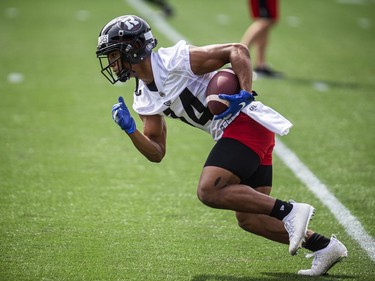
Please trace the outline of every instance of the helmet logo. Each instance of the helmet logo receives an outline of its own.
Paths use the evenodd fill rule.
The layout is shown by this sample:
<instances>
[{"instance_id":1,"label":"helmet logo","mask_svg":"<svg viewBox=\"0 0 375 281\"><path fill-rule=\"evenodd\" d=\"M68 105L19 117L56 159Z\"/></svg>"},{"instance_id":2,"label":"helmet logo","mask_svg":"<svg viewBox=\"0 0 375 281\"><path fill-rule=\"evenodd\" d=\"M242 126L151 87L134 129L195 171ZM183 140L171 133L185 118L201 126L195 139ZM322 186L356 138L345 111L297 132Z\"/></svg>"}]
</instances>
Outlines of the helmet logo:
<instances>
[{"instance_id":1,"label":"helmet logo","mask_svg":"<svg viewBox=\"0 0 375 281\"><path fill-rule=\"evenodd\" d=\"M127 16L125 17L121 17L118 22L117 24L122 28L126 25L127 30L131 30L136 26L140 24L140 22L135 19L135 18L131 16Z\"/></svg>"},{"instance_id":2,"label":"helmet logo","mask_svg":"<svg viewBox=\"0 0 375 281\"><path fill-rule=\"evenodd\" d=\"M101 35L98 39L98 45L101 46L99 45L104 44L108 43L108 35Z\"/></svg>"}]
</instances>

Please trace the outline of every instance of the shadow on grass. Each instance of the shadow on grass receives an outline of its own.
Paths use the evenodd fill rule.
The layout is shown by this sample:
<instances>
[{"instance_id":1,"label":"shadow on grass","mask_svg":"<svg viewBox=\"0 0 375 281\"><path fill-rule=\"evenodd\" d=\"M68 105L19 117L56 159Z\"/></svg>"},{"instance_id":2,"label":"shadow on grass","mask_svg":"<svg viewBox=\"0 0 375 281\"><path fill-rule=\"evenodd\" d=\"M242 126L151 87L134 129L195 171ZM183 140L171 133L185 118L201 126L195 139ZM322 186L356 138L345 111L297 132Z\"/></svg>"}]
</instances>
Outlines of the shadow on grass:
<instances>
[{"instance_id":1,"label":"shadow on grass","mask_svg":"<svg viewBox=\"0 0 375 281\"><path fill-rule=\"evenodd\" d=\"M302 276L292 273L272 273L266 272L268 273L262 273L263 277L258 277L260 276L254 277L249 276L247 277L238 277L227 275L198 275L193 277L190 281L261 281L278 280L283 281L283 280L287 281L294 280L313 280L315 281L320 280L329 281L350 280L354 280L359 279L357 277L348 275L328 275L317 277Z\"/></svg>"},{"instance_id":2,"label":"shadow on grass","mask_svg":"<svg viewBox=\"0 0 375 281\"><path fill-rule=\"evenodd\" d=\"M375 84L368 84L362 83L335 81L323 79L313 79L294 77L285 77L284 80L296 84L306 85L310 85L318 89L320 88L324 90L324 86L325 87L336 89L351 89L353 90L362 88L371 89L375 89ZM280 79L281 82L284 79Z\"/></svg>"}]
</instances>

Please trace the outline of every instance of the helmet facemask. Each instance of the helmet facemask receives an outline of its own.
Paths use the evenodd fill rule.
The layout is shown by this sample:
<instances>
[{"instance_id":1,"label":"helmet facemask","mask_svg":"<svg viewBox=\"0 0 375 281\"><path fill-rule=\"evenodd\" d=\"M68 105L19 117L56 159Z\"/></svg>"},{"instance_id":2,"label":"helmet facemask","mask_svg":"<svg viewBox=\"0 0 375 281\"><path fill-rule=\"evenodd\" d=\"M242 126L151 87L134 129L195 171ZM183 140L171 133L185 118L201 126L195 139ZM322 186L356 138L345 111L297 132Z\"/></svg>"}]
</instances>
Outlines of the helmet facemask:
<instances>
[{"instance_id":1,"label":"helmet facemask","mask_svg":"<svg viewBox=\"0 0 375 281\"><path fill-rule=\"evenodd\" d=\"M97 56L99 60L101 69L101 73L105 76L110 83L114 84L118 81L125 82L130 79L131 70L131 64L129 64L129 68L124 67L124 60L126 63L127 59L123 57L125 56L124 54L120 54L116 59L111 62L109 58L109 53L107 54L99 55ZM114 73L112 69L114 65L117 65L117 69L119 70L118 74Z\"/></svg>"}]
</instances>

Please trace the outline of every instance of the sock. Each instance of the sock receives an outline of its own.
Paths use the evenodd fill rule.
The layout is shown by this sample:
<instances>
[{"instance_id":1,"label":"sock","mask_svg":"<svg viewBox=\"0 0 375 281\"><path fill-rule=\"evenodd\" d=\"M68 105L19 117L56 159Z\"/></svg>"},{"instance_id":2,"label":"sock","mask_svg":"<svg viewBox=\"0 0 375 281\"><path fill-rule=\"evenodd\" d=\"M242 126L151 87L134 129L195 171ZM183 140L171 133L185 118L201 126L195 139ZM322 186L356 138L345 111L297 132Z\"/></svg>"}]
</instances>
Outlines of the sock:
<instances>
[{"instance_id":1,"label":"sock","mask_svg":"<svg viewBox=\"0 0 375 281\"><path fill-rule=\"evenodd\" d=\"M270 214L270 216L271 216L280 220L281 220L286 216L289 214L293 207L293 205L284 201L283 201L276 199L276 200L275 204Z\"/></svg>"},{"instance_id":2,"label":"sock","mask_svg":"<svg viewBox=\"0 0 375 281\"><path fill-rule=\"evenodd\" d=\"M330 242L330 239L318 233L313 233L311 237L304 243L303 247L314 252L322 249L326 247L327 247Z\"/></svg>"}]
</instances>

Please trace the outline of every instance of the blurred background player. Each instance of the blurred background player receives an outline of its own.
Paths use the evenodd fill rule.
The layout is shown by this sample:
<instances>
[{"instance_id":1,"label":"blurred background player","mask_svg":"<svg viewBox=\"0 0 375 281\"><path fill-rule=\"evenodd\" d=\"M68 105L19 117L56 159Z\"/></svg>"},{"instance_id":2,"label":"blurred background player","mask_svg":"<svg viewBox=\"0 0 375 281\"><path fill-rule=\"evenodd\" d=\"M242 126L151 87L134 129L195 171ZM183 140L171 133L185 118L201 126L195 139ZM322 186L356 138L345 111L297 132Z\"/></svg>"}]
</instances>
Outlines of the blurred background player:
<instances>
[{"instance_id":1,"label":"blurred background player","mask_svg":"<svg viewBox=\"0 0 375 281\"><path fill-rule=\"evenodd\" d=\"M242 43L250 48L255 47L255 62L254 71L258 77L271 78L282 78L283 74L272 69L267 65L266 52L269 42L269 35L272 27L274 26L278 19L279 11L279 0L248 0L249 10L250 13L254 19L254 22L248 27L241 40Z\"/></svg>"},{"instance_id":2,"label":"blurred background player","mask_svg":"<svg viewBox=\"0 0 375 281\"><path fill-rule=\"evenodd\" d=\"M155 5L162 10L165 16L168 17L172 17L174 14L174 10L170 4L169 4L167 0L144 0L147 2L151 3Z\"/></svg>"}]
</instances>

